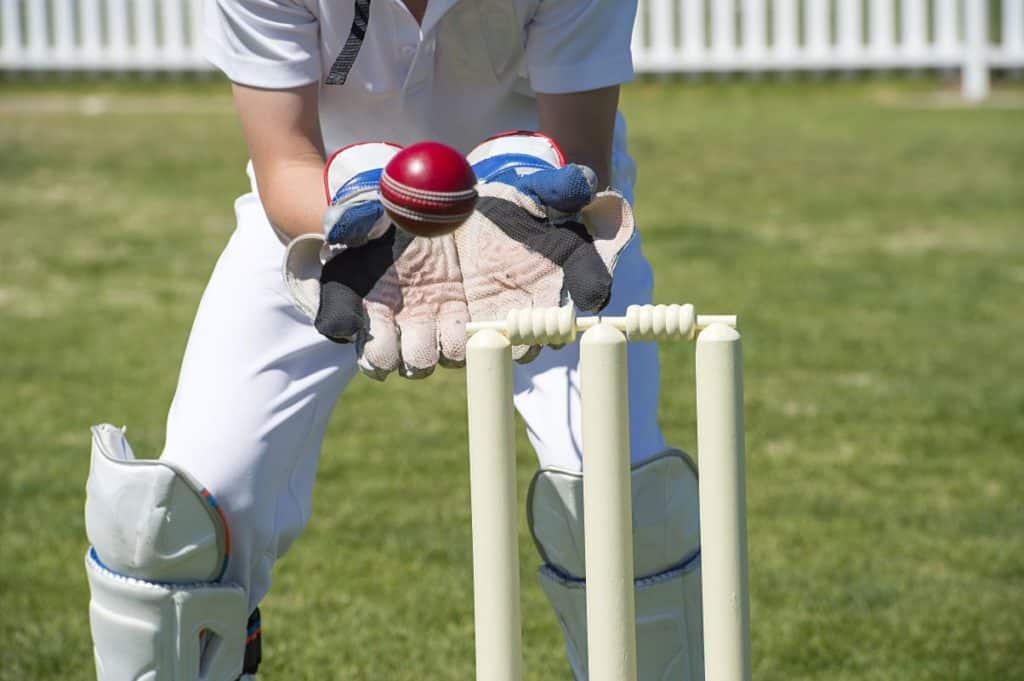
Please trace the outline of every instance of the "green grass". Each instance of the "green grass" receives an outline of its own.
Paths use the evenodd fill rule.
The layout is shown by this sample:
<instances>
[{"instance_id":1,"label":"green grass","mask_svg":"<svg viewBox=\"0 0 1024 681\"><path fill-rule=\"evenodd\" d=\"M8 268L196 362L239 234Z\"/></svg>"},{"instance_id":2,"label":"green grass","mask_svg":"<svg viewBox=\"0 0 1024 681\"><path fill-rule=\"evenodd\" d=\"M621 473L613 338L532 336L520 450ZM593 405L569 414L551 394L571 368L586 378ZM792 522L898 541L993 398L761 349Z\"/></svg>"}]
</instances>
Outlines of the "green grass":
<instances>
[{"instance_id":1,"label":"green grass","mask_svg":"<svg viewBox=\"0 0 1024 681\"><path fill-rule=\"evenodd\" d=\"M641 172L637 210L661 301L691 300L703 311L739 312L745 337L750 548L755 677L765 680L1024 680L1024 177L1024 92L1004 91L991 108L959 108L926 80L908 83L637 84L625 90L624 103ZM0 680L91 679L82 510L90 423L106 420L128 424L137 452L157 453L178 364L198 297L233 224L231 200L246 188L243 145L223 85L5 83L0 93L0 409L2 561L0 568ZM472 674L471 576L462 374L446 371L424 383L356 381L340 402L326 439L311 527L275 571L275 589L264 604L266 679L469 679ZM528 680L567 679L556 623L532 577L537 558L524 528L521 545ZM664 348L662 419L671 442L693 450L692 347ZM520 437L521 493L535 465Z\"/></svg>"}]
</instances>

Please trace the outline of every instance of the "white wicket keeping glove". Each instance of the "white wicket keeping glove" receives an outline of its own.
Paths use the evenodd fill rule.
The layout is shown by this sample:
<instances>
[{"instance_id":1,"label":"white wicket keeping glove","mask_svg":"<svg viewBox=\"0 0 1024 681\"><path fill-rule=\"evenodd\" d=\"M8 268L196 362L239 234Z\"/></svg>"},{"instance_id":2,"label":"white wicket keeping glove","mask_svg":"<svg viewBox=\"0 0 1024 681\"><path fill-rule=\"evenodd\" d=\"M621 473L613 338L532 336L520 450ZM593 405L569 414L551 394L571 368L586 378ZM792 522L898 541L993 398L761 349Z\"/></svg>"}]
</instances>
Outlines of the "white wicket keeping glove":
<instances>
[{"instance_id":1,"label":"white wicket keeping glove","mask_svg":"<svg viewBox=\"0 0 1024 681\"><path fill-rule=\"evenodd\" d=\"M596 192L596 175L586 166L566 165L554 140L540 134L519 132L491 138L480 145L467 157L479 178L477 210L455 234L469 311L472 321L503 319L512 308L549 307L573 304L583 311L598 312L606 306L611 293L612 276L618 257L635 233L632 209L620 193L612 191ZM541 348L518 346L512 352L518 361L530 361Z\"/></svg>"},{"instance_id":2,"label":"white wicket keeping glove","mask_svg":"<svg viewBox=\"0 0 1024 681\"><path fill-rule=\"evenodd\" d=\"M395 371L408 378L422 378L432 373L437 364L460 367L465 358L465 325L468 315L454 241L451 236L428 239L413 236L393 225L385 214L377 189L381 170L400 147L382 143L365 143L344 148L329 160L324 174L331 203L324 217L325 237L315 235L298 238L289 245L285 261L285 278L298 306L312 319L318 331L335 342L356 344L359 367L370 377L382 380Z\"/></svg>"}]
</instances>

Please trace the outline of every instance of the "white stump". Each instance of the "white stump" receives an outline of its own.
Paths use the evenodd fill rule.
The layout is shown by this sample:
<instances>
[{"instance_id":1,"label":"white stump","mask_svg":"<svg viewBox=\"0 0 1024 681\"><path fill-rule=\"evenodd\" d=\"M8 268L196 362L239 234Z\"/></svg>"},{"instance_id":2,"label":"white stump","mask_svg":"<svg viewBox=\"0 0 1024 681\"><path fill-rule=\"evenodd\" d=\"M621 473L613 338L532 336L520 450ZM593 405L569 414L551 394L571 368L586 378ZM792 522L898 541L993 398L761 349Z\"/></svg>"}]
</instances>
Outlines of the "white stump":
<instances>
[{"instance_id":1,"label":"white stump","mask_svg":"<svg viewBox=\"0 0 1024 681\"><path fill-rule=\"evenodd\" d=\"M584 334L581 340L581 369L586 577L589 681L635 681L637 677L629 439L627 344L625 336L611 325L600 322Z\"/></svg>"},{"instance_id":2,"label":"white stump","mask_svg":"<svg viewBox=\"0 0 1024 681\"><path fill-rule=\"evenodd\" d=\"M713 324L698 335L696 352L697 425L700 496L702 583L705 652L705 676L708 681L749 681L751 677L750 624L748 592L744 456L742 371L740 335L734 328L721 324Z\"/></svg>"},{"instance_id":3,"label":"white stump","mask_svg":"<svg viewBox=\"0 0 1024 681\"><path fill-rule=\"evenodd\" d=\"M515 435L512 396L513 388L511 346L507 338L496 331L486 330L473 335L467 345L467 384L474 584L474 610L476 653L476 678L480 681L519 681L521 677L521 650L520 597L515 466Z\"/></svg>"}]
</instances>

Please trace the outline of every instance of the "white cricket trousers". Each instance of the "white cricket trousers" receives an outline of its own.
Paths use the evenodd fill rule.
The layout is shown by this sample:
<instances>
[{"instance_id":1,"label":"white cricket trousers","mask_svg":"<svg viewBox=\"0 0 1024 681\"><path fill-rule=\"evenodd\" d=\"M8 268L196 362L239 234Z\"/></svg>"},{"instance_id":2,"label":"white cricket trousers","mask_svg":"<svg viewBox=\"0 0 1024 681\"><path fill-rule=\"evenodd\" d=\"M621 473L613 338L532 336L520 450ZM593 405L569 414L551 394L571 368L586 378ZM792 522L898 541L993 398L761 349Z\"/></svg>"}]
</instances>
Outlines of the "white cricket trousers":
<instances>
[{"instance_id":1,"label":"white cricket trousers","mask_svg":"<svg viewBox=\"0 0 1024 681\"><path fill-rule=\"evenodd\" d=\"M313 484L325 428L339 396L358 372L353 345L339 345L321 337L307 318L292 304L281 275L284 248L269 224L258 198L249 193L236 200L237 228L219 259L203 296L185 352L176 393L169 411L163 459L186 470L215 496L227 518L232 540L227 579L246 588L252 609L270 588L272 566L302 531L310 515ZM515 366L515 404L524 421L541 466L581 470L578 347L569 346L560 350L545 349L534 363ZM658 394L658 362L655 344L637 343L630 345L631 454L636 462L664 450L664 441L656 421ZM627 305L649 303L652 295L652 273L636 239L619 260L608 314L622 314ZM375 389L387 392L389 383L382 383ZM333 446L347 446L343 438Z\"/></svg>"}]
</instances>

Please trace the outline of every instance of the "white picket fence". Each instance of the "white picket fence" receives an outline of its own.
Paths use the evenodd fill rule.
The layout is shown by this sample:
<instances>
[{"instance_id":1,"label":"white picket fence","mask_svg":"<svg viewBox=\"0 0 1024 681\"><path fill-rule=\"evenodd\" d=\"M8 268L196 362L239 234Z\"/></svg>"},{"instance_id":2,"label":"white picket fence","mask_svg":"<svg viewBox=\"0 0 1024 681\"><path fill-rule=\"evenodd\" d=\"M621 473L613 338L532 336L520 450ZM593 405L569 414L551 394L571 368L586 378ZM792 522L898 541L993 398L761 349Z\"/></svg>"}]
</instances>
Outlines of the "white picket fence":
<instances>
[{"instance_id":1,"label":"white picket fence","mask_svg":"<svg viewBox=\"0 0 1024 681\"><path fill-rule=\"evenodd\" d=\"M651 73L722 73L958 69L963 73L964 95L973 100L987 95L990 69L1024 69L1024 0L641 0L632 44L637 71ZM199 46L201 0L0 0L0 71L208 71Z\"/></svg>"},{"instance_id":2,"label":"white picket fence","mask_svg":"<svg viewBox=\"0 0 1024 681\"><path fill-rule=\"evenodd\" d=\"M200 26L202 0L0 0L0 69L19 71L185 71L208 70L211 66L201 57Z\"/></svg>"},{"instance_id":3,"label":"white picket fence","mask_svg":"<svg viewBox=\"0 0 1024 681\"><path fill-rule=\"evenodd\" d=\"M660 73L739 73L813 71L890 71L936 69L960 69L963 75L963 92L968 99L980 99L988 94L990 69L1024 69L1024 0L777 0L644 0L634 29L633 52L638 71Z\"/></svg>"}]
</instances>

